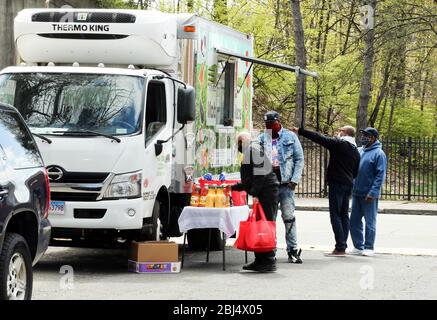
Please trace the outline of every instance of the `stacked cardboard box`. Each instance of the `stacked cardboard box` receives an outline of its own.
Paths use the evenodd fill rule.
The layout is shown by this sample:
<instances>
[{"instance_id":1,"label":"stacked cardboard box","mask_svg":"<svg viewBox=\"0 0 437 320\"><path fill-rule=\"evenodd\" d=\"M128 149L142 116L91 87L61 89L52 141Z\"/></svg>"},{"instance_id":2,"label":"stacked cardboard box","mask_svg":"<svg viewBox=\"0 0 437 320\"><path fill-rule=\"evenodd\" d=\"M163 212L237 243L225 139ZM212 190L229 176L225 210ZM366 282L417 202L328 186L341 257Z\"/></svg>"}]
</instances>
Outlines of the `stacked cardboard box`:
<instances>
[{"instance_id":1,"label":"stacked cardboard box","mask_svg":"<svg viewBox=\"0 0 437 320\"><path fill-rule=\"evenodd\" d=\"M175 273L180 272L181 264L178 260L178 246L176 242L162 241L147 241L143 242L133 242L131 246L130 257L128 263L128 271L139 273Z\"/></svg>"}]
</instances>

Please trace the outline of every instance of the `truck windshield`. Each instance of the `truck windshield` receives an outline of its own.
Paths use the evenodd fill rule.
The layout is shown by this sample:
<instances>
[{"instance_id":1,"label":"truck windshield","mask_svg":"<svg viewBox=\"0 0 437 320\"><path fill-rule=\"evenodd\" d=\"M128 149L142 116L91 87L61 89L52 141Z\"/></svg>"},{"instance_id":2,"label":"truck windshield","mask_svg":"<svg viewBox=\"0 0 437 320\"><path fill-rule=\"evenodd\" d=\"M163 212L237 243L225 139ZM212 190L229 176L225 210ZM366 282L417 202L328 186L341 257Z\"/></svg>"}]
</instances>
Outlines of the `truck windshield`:
<instances>
[{"instance_id":1,"label":"truck windshield","mask_svg":"<svg viewBox=\"0 0 437 320\"><path fill-rule=\"evenodd\" d=\"M84 74L66 73L12 73L0 75L0 101L13 105L19 110L29 126L32 132L44 135L62 135L63 131L91 130L98 133L114 136L119 135L128 135L138 132L141 128L141 116L142 112L144 79L140 77L121 75Z\"/></svg>"}]
</instances>

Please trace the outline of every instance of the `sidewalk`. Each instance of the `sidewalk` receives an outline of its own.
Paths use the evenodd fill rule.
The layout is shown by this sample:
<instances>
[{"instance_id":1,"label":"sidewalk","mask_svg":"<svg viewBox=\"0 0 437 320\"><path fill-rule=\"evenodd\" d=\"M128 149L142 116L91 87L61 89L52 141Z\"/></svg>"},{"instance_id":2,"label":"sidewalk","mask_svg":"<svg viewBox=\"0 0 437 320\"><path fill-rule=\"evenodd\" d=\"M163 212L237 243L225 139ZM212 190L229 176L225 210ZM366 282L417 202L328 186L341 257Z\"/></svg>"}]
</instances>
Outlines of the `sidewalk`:
<instances>
[{"instance_id":1,"label":"sidewalk","mask_svg":"<svg viewBox=\"0 0 437 320\"><path fill-rule=\"evenodd\" d=\"M437 216L437 203L410 202L406 201L398 201L380 200L378 205L379 209L379 213L388 214L396 214L419 215L433 215ZM296 198L296 211L329 211L329 206L327 198Z\"/></svg>"}]
</instances>

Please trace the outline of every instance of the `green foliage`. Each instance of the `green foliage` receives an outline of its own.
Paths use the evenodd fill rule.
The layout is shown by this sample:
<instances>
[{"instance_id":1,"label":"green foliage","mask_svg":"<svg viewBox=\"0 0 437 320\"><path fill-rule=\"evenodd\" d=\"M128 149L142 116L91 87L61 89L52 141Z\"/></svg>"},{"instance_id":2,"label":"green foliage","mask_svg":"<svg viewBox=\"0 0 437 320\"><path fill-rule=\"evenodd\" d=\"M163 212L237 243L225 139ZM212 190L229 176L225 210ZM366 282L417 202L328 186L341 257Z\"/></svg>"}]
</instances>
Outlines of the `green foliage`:
<instances>
[{"instance_id":1,"label":"green foliage","mask_svg":"<svg viewBox=\"0 0 437 320\"><path fill-rule=\"evenodd\" d=\"M437 40L437 13L434 0L411 1L407 0L377 0L377 15L375 21L375 58L368 118L374 109L381 91L385 91L375 124L384 136L388 134L394 137L407 136L437 136L437 90L437 56L435 52ZM326 133L330 133L339 126L345 124L355 124L363 65L363 32L360 20L359 1L310 0L301 1L308 69L319 72L320 113L320 129ZM228 25L254 37L255 57L295 65L293 19L289 0L235 0L231 1L217 0L212 1L196 0L180 0L177 8L169 6L159 9L172 12L187 12L189 7L197 14ZM286 127L292 125L296 98L296 81L295 74L255 65L253 78L254 88L253 115L255 127L262 125L262 114L270 108L282 112ZM316 103L317 81L307 79L307 126L316 126ZM137 7L139 1L99 0L101 7ZM384 88L384 72L389 65L388 80ZM390 126L390 107L394 105L391 127Z\"/></svg>"},{"instance_id":2,"label":"green foliage","mask_svg":"<svg viewBox=\"0 0 437 320\"><path fill-rule=\"evenodd\" d=\"M435 120L433 116L432 108L427 108L421 113L419 106L413 104L402 108L397 108L395 112L394 121L394 125L393 136L398 137L404 137L406 136L414 138L432 137L437 135L435 124ZM383 132L386 130L383 128Z\"/></svg>"},{"instance_id":3,"label":"green foliage","mask_svg":"<svg viewBox=\"0 0 437 320\"><path fill-rule=\"evenodd\" d=\"M132 3L122 0L97 0L97 6L101 8L121 8L125 9L132 8Z\"/></svg>"}]
</instances>

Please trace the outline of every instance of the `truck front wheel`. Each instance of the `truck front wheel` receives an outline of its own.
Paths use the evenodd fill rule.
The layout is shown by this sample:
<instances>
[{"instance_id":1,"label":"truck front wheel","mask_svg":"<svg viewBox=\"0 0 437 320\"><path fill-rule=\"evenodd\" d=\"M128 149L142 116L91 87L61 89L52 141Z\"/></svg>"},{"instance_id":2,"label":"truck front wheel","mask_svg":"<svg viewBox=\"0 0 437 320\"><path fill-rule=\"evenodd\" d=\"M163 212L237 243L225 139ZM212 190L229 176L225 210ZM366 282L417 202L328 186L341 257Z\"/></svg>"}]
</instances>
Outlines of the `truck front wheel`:
<instances>
[{"instance_id":1,"label":"truck front wheel","mask_svg":"<svg viewBox=\"0 0 437 320\"><path fill-rule=\"evenodd\" d=\"M156 200L153 208L152 219L153 226L152 229L151 240L159 241L160 240L164 240L167 238L166 237L163 233L163 226L160 218L161 206L160 201Z\"/></svg>"}]
</instances>

